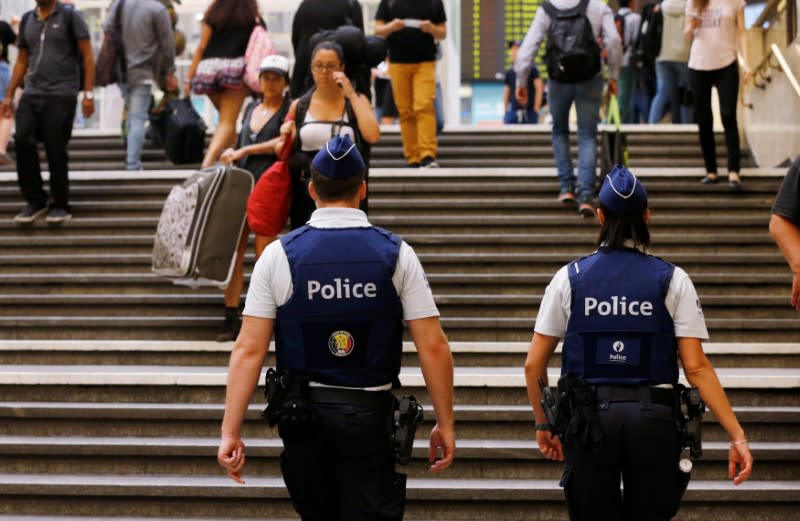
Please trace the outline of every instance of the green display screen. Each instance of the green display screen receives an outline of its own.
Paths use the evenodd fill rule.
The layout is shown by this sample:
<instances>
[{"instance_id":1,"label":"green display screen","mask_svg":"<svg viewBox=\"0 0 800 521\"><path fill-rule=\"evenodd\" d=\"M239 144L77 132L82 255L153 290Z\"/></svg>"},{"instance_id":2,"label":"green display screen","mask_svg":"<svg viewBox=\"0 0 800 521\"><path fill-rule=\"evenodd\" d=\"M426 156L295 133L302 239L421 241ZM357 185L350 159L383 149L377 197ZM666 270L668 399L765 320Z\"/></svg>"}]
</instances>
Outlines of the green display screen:
<instances>
[{"instance_id":1,"label":"green display screen","mask_svg":"<svg viewBox=\"0 0 800 521\"><path fill-rule=\"evenodd\" d=\"M462 81L490 81L498 79L511 65L507 49L507 42L513 40L522 40L528 32L536 11L544 0L467 0L462 3L462 48L461 59ZM536 62L541 72L541 55L545 46L541 46Z\"/></svg>"}]
</instances>

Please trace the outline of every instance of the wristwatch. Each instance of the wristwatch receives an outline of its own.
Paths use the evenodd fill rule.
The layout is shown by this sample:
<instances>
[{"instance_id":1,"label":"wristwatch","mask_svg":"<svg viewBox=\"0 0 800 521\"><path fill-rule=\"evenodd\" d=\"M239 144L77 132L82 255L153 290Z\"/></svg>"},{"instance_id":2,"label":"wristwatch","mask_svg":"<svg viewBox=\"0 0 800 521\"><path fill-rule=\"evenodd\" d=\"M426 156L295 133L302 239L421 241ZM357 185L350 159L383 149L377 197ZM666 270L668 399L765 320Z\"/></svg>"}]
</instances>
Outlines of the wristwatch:
<instances>
[{"instance_id":1,"label":"wristwatch","mask_svg":"<svg viewBox=\"0 0 800 521\"><path fill-rule=\"evenodd\" d=\"M84 99L93 100L94 98L93 92L91 91L84 91Z\"/></svg>"},{"instance_id":2,"label":"wristwatch","mask_svg":"<svg viewBox=\"0 0 800 521\"><path fill-rule=\"evenodd\" d=\"M535 424L535 430L540 431L551 431L552 429L552 425L548 423L543 423L545 424Z\"/></svg>"}]
</instances>

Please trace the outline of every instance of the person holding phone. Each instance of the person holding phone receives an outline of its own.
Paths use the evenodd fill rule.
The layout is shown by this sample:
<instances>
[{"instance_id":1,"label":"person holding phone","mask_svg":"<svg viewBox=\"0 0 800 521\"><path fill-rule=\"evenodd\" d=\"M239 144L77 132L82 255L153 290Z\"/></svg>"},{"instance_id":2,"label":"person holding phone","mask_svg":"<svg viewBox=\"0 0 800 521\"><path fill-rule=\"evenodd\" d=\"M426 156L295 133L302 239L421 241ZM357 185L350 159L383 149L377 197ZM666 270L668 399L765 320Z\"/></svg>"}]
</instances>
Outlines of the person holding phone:
<instances>
[{"instance_id":1,"label":"person holding phone","mask_svg":"<svg viewBox=\"0 0 800 521\"><path fill-rule=\"evenodd\" d=\"M437 126L435 106L436 88L436 59L438 47L437 41L443 40L447 36L446 15L442 0L381 0L375 15L376 27L375 34L388 40L389 70L395 103L398 109L405 161L409 167L435 168L439 166L437 160Z\"/></svg>"},{"instance_id":2,"label":"person holding phone","mask_svg":"<svg viewBox=\"0 0 800 521\"><path fill-rule=\"evenodd\" d=\"M718 182L716 147L713 130L713 116L711 106L711 87L717 87L727 150L728 182L730 190L741 190L740 165L740 147L737 117L737 106L740 83L748 80L751 74L747 58L747 44L744 20L745 0L689 0L686 5L685 38L693 38L689 58L689 83L695 106L695 116L707 175L700 182L704 184L714 184Z\"/></svg>"}]
</instances>

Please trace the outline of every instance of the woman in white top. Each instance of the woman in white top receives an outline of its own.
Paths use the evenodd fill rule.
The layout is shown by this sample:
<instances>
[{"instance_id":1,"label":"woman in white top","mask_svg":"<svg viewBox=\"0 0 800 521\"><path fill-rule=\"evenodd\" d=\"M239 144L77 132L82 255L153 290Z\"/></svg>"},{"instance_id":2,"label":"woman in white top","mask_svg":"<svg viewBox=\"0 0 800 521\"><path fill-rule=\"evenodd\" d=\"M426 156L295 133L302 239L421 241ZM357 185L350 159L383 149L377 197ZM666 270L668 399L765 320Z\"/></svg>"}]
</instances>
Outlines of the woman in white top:
<instances>
[{"instance_id":1,"label":"woman in white top","mask_svg":"<svg viewBox=\"0 0 800 521\"><path fill-rule=\"evenodd\" d=\"M751 73L747 63L747 46L744 22L744 10L745 0L691 0L687 2L684 37L693 38L689 59L689 82L695 105L695 118L699 128L699 134L707 175L700 181L705 184L718 183L715 144L713 129L713 117L711 109L711 87L716 86L718 91L721 117L724 128L728 157L728 181L731 190L741 190L740 167L740 148L736 112L740 82L739 67L743 68L741 80L746 81Z\"/></svg>"},{"instance_id":2,"label":"woman in white top","mask_svg":"<svg viewBox=\"0 0 800 521\"><path fill-rule=\"evenodd\" d=\"M344 52L339 44L324 40L314 48L311 57L311 70L314 86L303 96L292 103L285 125L291 130L294 140L294 151L289 163L293 181L290 223L292 230L306 223L315 207L307 192L307 186L310 175L309 167L311 158L335 135L349 135L357 146L368 165L369 145L376 143L380 137L380 130L369 100L362 94L356 92L344 71Z\"/></svg>"}]
</instances>

